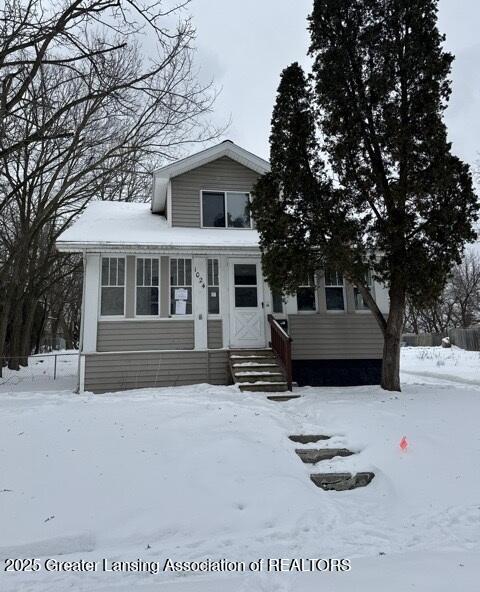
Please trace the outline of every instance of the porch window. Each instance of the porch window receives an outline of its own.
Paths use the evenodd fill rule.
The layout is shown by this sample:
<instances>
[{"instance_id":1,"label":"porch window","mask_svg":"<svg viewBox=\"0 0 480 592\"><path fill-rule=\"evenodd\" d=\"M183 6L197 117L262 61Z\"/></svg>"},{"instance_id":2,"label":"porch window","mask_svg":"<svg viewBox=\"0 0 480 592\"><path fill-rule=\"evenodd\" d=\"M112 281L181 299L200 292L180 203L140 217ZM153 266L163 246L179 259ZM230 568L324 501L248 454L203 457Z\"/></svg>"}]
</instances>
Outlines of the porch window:
<instances>
[{"instance_id":1,"label":"porch window","mask_svg":"<svg viewBox=\"0 0 480 592\"><path fill-rule=\"evenodd\" d=\"M326 305L327 311L342 311L345 309L344 294L344 279L342 274L335 270L325 270L325 285Z\"/></svg>"},{"instance_id":2,"label":"porch window","mask_svg":"<svg viewBox=\"0 0 480 592\"><path fill-rule=\"evenodd\" d=\"M315 312L317 308L316 301L316 292L315 283L313 275L305 278L304 284L297 289L297 310L300 312Z\"/></svg>"},{"instance_id":3,"label":"porch window","mask_svg":"<svg viewBox=\"0 0 480 592\"><path fill-rule=\"evenodd\" d=\"M283 297L281 293L280 292L272 291L272 310L274 314L283 314Z\"/></svg>"},{"instance_id":4,"label":"porch window","mask_svg":"<svg viewBox=\"0 0 480 592\"><path fill-rule=\"evenodd\" d=\"M250 194L247 192L224 192L202 191L202 226L208 228L251 228L250 205Z\"/></svg>"},{"instance_id":5,"label":"porch window","mask_svg":"<svg viewBox=\"0 0 480 592\"><path fill-rule=\"evenodd\" d=\"M208 314L220 314L219 282L219 263L218 259L208 259Z\"/></svg>"},{"instance_id":6,"label":"porch window","mask_svg":"<svg viewBox=\"0 0 480 592\"><path fill-rule=\"evenodd\" d=\"M364 300L364 299L358 288L355 285L354 290L355 310L369 310L368 306ZM372 278L370 270L366 273L365 281L366 285L370 293L372 290Z\"/></svg>"},{"instance_id":7,"label":"porch window","mask_svg":"<svg viewBox=\"0 0 480 592\"><path fill-rule=\"evenodd\" d=\"M141 316L157 316L159 313L159 260L155 258L137 258L136 263L136 315Z\"/></svg>"},{"instance_id":8,"label":"porch window","mask_svg":"<svg viewBox=\"0 0 480 592\"><path fill-rule=\"evenodd\" d=\"M101 316L124 316L125 292L125 258L121 257L102 257L101 278Z\"/></svg>"},{"instance_id":9,"label":"porch window","mask_svg":"<svg viewBox=\"0 0 480 592\"><path fill-rule=\"evenodd\" d=\"M175 316L192 315L192 259L174 258L170 260L170 313Z\"/></svg>"}]
</instances>

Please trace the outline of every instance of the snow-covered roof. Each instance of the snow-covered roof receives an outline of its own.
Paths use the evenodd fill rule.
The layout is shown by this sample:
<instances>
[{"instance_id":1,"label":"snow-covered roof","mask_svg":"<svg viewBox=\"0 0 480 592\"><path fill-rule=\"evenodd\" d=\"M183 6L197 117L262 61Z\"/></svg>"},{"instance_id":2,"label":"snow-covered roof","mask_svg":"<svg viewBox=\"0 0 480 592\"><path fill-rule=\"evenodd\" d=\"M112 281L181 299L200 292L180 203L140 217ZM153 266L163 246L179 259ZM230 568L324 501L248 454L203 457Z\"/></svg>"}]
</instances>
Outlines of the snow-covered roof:
<instances>
[{"instance_id":1,"label":"snow-covered roof","mask_svg":"<svg viewBox=\"0 0 480 592\"><path fill-rule=\"evenodd\" d=\"M235 144L230 139L223 142L166 166L154 172L152 206L152 211L156 213L162 213L165 211L168 187L169 183L172 178L209 163L217 159L225 156L251 169L260 174L265 174L270 170L270 166L268 162Z\"/></svg>"},{"instance_id":2,"label":"snow-covered roof","mask_svg":"<svg viewBox=\"0 0 480 592\"><path fill-rule=\"evenodd\" d=\"M170 227L163 215L151 213L150 204L103 201L90 203L82 215L57 240L57 249L66 252L120 250L127 251L148 249L167 250L172 248L194 252L215 249L226 250L231 249L258 250L259 236L257 230L243 229L214 229Z\"/></svg>"}]
</instances>

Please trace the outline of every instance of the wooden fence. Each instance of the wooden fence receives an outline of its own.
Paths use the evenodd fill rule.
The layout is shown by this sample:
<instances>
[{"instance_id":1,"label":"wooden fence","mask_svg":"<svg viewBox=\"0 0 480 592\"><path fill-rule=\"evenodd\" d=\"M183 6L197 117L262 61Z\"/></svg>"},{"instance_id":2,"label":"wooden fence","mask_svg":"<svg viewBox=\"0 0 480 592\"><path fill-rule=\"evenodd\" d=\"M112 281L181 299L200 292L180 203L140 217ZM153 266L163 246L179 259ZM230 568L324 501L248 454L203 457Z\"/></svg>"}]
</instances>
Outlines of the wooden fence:
<instances>
[{"instance_id":1,"label":"wooden fence","mask_svg":"<svg viewBox=\"0 0 480 592\"><path fill-rule=\"evenodd\" d=\"M402 341L406 346L415 347L425 347L440 346L442 338L446 335L438 334L404 334L402 337Z\"/></svg>"},{"instance_id":2,"label":"wooden fence","mask_svg":"<svg viewBox=\"0 0 480 592\"><path fill-rule=\"evenodd\" d=\"M450 338L451 343L463 349L471 351L480 351L480 325L476 325L467 329L455 329L449 330L448 334Z\"/></svg>"},{"instance_id":3,"label":"wooden fence","mask_svg":"<svg viewBox=\"0 0 480 592\"><path fill-rule=\"evenodd\" d=\"M471 351L480 351L480 324L466 329L449 329L448 334L451 344L463 349ZM442 338L446 336L445 334L403 334L402 341L404 345L412 347L432 347L441 345Z\"/></svg>"}]
</instances>

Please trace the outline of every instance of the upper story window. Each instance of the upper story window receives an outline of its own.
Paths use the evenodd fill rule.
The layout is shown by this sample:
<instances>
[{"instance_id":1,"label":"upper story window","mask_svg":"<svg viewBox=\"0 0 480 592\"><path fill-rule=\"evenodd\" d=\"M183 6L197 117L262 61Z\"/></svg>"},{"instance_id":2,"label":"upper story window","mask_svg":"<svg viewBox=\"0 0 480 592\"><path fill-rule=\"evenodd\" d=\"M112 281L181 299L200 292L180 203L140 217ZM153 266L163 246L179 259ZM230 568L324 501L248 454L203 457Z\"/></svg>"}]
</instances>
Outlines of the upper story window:
<instances>
[{"instance_id":1,"label":"upper story window","mask_svg":"<svg viewBox=\"0 0 480 592\"><path fill-rule=\"evenodd\" d=\"M218 259L208 259L208 314L220 314L219 278L219 263Z\"/></svg>"},{"instance_id":2,"label":"upper story window","mask_svg":"<svg viewBox=\"0 0 480 592\"><path fill-rule=\"evenodd\" d=\"M327 311L345 311L344 283L344 279L342 274L335 270L325 270L325 285L326 305Z\"/></svg>"},{"instance_id":3,"label":"upper story window","mask_svg":"<svg viewBox=\"0 0 480 592\"><path fill-rule=\"evenodd\" d=\"M121 257L102 257L101 288L101 316L123 316L125 303L125 258Z\"/></svg>"},{"instance_id":4,"label":"upper story window","mask_svg":"<svg viewBox=\"0 0 480 592\"><path fill-rule=\"evenodd\" d=\"M202 191L201 196L202 220L202 226L209 228L251 228L250 205L250 194L245 192L224 192Z\"/></svg>"},{"instance_id":5,"label":"upper story window","mask_svg":"<svg viewBox=\"0 0 480 592\"><path fill-rule=\"evenodd\" d=\"M192 259L172 258L170 261L170 311L171 315L179 316L192 314Z\"/></svg>"},{"instance_id":6,"label":"upper story window","mask_svg":"<svg viewBox=\"0 0 480 592\"><path fill-rule=\"evenodd\" d=\"M314 277L310 275L310 277L305 278L304 284L297 289L297 310L300 312L315 312L317 308L316 297L316 291Z\"/></svg>"},{"instance_id":7,"label":"upper story window","mask_svg":"<svg viewBox=\"0 0 480 592\"><path fill-rule=\"evenodd\" d=\"M365 301L359 289L355 285L354 290L355 310L369 310L368 306ZM372 278L370 270L366 273L365 281L366 285L369 291L372 292Z\"/></svg>"},{"instance_id":8,"label":"upper story window","mask_svg":"<svg viewBox=\"0 0 480 592\"><path fill-rule=\"evenodd\" d=\"M158 258L137 258L136 263L136 316L157 316L159 313L159 262Z\"/></svg>"}]
</instances>

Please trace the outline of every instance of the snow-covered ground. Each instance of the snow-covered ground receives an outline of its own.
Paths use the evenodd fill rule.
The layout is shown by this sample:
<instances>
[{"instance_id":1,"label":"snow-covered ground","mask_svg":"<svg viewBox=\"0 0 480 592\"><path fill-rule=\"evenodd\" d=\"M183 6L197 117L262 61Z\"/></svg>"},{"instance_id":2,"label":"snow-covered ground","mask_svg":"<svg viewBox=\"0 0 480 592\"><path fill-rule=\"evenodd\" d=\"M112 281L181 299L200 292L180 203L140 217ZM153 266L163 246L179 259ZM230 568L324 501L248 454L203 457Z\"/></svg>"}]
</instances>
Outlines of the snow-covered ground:
<instances>
[{"instance_id":1,"label":"snow-covered ground","mask_svg":"<svg viewBox=\"0 0 480 592\"><path fill-rule=\"evenodd\" d=\"M468 351L463 350L454 346L450 348L432 347L407 347L402 350L402 373L426 377L449 379L459 382L470 384L480 385L480 352Z\"/></svg>"},{"instance_id":2,"label":"snow-covered ground","mask_svg":"<svg viewBox=\"0 0 480 592\"><path fill-rule=\"evenodd\" d=\"M460 350L416 351L403 351L405 372L402 394L383 393L378 387L297 389L302 398L285 403L269 402L263 394L241 393L234 387L197 386L147 390L94 396L59 393L3 393L0 397L0 557L39 558L41 570L27 573L0 573L1 591L158 592L211 592L364 591L375 592L477 590L480 553L480 386L475 385L474 357ZM103 572L81 573L44 571L47 557L63 561L158 561L161 569L168 558L175 561L226 560L244 562L265 560L262 573L121 573ZM321 433L333 436L321 446L349 448L359 454L320 463L313 471L375 471L376 477L368 487L347 492L323 492L308 480L313 468L300 462L288 434ZM352 571L341 573L266 572L267 559L350 558ZM400 450L399 441L405 435L410 445L406 453ZM439 378L437 368L452 367ZM424 359L427 377L420 376ZM471 378L472 385L455 379Z\"/></svg>"},{"instance_id":3,"label":"snow-covered ground","mask_svg":"<svg viewBox=\"0 0 480 592\"><path fill-rule=\"evenodd\" d=\"M76 388L78 367L78 352L74 350L60 350L55 352L30 356L28 367L23 367L18 371L13 371L3 367L0 379L0 394L6 392L38 392L67 390L72 391Z\"/></svg>"}]
</instances>

